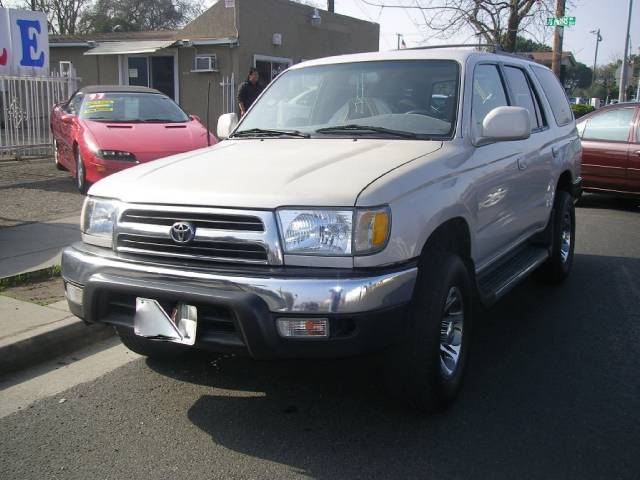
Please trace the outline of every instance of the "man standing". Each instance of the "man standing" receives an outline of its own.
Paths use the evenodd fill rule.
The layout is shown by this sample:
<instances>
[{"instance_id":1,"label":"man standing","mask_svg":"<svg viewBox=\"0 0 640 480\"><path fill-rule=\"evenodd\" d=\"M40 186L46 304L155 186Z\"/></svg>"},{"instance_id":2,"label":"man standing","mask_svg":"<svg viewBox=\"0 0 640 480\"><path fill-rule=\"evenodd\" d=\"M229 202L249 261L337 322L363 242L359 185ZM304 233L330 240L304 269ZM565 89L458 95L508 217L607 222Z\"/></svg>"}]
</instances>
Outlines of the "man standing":
<instances>
[{"instance_id":1,"label":"man standing","mask_svg":"<svg viewBox=\"0 0 640 480\"><path fill-rule=\"evenodd\" d=\"M237 98L240 109L241 116L243 116L263 90L263 88L259 83L259 74L256 68L250 68L247 79L239 88Z\"/></svg>"}]
</instances>

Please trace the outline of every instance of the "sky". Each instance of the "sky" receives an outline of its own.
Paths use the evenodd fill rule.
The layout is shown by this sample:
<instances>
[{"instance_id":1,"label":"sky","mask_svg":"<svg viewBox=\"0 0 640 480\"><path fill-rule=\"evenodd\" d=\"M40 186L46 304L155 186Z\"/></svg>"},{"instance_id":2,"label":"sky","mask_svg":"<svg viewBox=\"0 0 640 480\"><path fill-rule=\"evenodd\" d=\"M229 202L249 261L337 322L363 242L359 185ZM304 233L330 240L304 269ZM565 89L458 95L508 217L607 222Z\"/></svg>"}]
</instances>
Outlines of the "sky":
<instances>
[{"instance_id":1,"label":"sky","mask_svg":"<svg viewBox=\"0 0 640 480\"><path fill-rule=\"evenodd\" d=\"M595 47L595 35L589 32L600 28L603 41L599 44L598 65L608 63L622 57L624 45L629 4L629 0L568 0L566 4L573 3L566 9L566 16L576 16L576 26L565 28L563 51L572 51L577 60L591 67L594 61ZM403 34L407 47L418 46L424 38L416 24L420 14L404 9L382 9L365 4L362 0L335 0L336 12L366 20L375 21L381 26L380 50L388 50L397 48L397 33ZM640 53L640 0L634 0L630 32L632 53ZM444 42L434 38L426 44L458 43L473 42L476 38L470 33ZM370 0L375 3L415 5L415 0ZM551 45L553 28L542 25L541 29L547 32L546 39L542 37L535 39ZM326 2L318 0L308 2L324 7Z\"/></svg>"}]
</instances>

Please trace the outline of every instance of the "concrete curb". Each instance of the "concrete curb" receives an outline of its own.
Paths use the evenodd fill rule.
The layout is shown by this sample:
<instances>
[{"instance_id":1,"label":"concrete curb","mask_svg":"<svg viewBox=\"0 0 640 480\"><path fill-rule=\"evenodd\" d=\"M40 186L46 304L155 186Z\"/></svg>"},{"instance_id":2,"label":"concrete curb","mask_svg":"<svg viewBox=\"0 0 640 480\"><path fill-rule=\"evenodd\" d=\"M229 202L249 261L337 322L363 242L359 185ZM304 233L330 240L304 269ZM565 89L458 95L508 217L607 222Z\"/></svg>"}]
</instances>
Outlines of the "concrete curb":
<instances>
[{"instance_id":1,"label":"concrete curb","mask_svg":"<svg viewBox=\"0 0 640 480\"><path fill-rule=\"evenodd\" d=\"M113 328L102 325L87 325L75 316L70 316L64 319L9 338L0 343L0 376L35 365L62 355L70 353L93 343L112 337L115 333Z\"/></svg>"},{"instance_id":2,"label":"concrete curb","mask_svg":"<svg viewBox=\"0 0 640 480\"><path fill-rule=\"evenodd\" d=\"M51 266L18 274L4 277L0 277L0 289L23 285L33 282L36 282L46 280L60 276L61 269L59 265Z\"/></svg>"}]
</instances>

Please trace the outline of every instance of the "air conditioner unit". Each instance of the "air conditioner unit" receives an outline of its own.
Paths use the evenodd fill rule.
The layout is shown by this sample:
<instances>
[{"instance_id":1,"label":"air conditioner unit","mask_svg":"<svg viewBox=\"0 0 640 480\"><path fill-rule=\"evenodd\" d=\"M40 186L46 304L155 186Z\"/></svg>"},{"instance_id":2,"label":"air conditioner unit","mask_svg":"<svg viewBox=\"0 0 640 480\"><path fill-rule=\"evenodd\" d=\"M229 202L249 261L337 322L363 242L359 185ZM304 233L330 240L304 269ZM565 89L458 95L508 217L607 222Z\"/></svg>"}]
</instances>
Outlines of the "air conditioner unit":
<instances>
[{"instance_id":1,"label":"air conditioner unit","mask_svg":"<svg viewBox=\"0 0 640 480\"><path fill-rule=\"evenodd\" d=\"M217 59L215 55L196 55L195 60L194 71L200 72L207 71L215 71L218 67L217 63Z\"/></svg>"}]
</instances>

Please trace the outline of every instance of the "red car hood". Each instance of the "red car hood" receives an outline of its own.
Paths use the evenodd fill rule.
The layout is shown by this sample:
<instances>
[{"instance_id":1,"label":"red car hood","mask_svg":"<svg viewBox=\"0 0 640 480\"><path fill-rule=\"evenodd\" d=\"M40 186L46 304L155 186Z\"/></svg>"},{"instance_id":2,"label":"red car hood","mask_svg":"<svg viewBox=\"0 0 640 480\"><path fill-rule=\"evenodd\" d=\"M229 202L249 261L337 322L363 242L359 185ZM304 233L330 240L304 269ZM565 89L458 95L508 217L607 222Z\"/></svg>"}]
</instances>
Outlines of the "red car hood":
<instances>
[{"instance_id":1,"label":"red car hood","mask_svg":"<svg viewBox=\"0 0 640 480\"><path fill-rule=\"evenodd\" d=\"M196 121L191 121L184 123L111 123L85 120L84 125L94 138L98 148L105 150L119 150L133 153L140 162L148 161L178 153L189 151L207 146L206 129ZM216 142L212 135L212 143Z\"/></svg>"}]
</instances>

